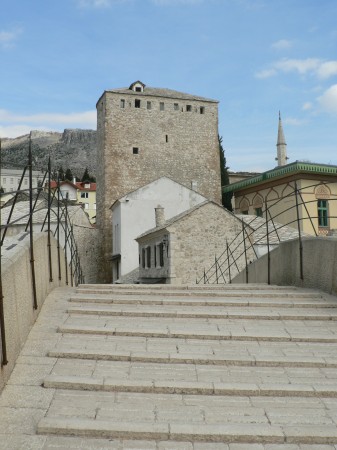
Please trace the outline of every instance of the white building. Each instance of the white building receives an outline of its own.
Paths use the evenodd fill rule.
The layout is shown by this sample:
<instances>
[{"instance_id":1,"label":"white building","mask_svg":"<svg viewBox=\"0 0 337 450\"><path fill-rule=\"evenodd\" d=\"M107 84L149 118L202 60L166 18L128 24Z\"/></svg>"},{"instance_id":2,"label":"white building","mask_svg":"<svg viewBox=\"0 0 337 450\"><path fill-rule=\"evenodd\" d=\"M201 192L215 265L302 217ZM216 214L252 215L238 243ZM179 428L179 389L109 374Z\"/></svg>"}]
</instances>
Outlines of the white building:
<instances>
[{"instance_id":1,"label":"white building","mask_svg":"<svg viewBox=\"0 0 337 450\"><path fill-rule=\"evenodd\" d=\"M19 183L24 169L11 169L1 168L0 185L4 192L5 193L14 192L18 189ZM33 188L38 188L38 181L42 182L44 174L40 171L32 171L32 178ZM29 189L29 173L27 169L21 187L22 190Z\"/></svg>"},{"instance_id":2,"label":"white building","mask_svg":"<svg viewBox=\"0 0 337 450\"><path fill-rule=\"evenodd\" d=\"M138 244L135 239L149 229L155 227L155 217L153 211L159 205L165 208L165 218L169 219L205 201L205 197L190 189L166 177L162 177L118 199L111 207L112 215L113 253L112 257L113 265L113 282L119 281L124 282L135 282L138 278L139 259Z\"/></svg>"}]
</instances>

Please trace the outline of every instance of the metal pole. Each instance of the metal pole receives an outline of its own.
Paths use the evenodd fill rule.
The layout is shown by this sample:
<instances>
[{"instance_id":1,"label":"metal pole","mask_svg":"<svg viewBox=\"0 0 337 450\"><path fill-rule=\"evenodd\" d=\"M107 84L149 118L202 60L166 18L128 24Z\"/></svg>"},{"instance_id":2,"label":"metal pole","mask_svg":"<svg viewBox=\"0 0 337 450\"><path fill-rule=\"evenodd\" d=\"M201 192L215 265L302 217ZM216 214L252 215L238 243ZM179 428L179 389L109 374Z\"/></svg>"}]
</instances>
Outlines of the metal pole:
<instances>
[{"instance_id":1,"label":"metal pole","mask_svg":"<svg viewBox=\"0 0 337 450\"><path fill-rule=\"evenodd\" d=\"M30 214L29 223L30 245L30 252L31 274L32 278L33 300L33 306L35 310L38 308L37 302L36 287L35 271L34 254L33 228L33 192L32 169L32 152L31 137L30 133L29 144L29 165L28 163L29 169L29 200Z\"/></svg>"},{"instance_id":2,"label":"metal pole","mask_svg":"<svg viewBox=\"0 0 337 450\"><path fill-rule=\"evenodd\" d=\"M216 277L216 282L218 285L218 262L216 256L215 257L215 261Z\"/></svg>"},{"instance_id":3,"label":"metal pole","mask_svg":"<svg viewBox=\"0 0 337 450\"><path fill-rule=\"evenodd\" d=\"M65 229L64 227L65 235L65 257L66 281L66 285L70 284L69 283L68 276L68 266L67 253L68 235L68 221L67 223L68 218L67 205L68 196L67 194L65 201Z\"/></svg>"},{"instance_id":4,"label":"metal pole","mask_svg":"<svg viewBox=\"0 0 337 450\"><path fill-rule=\"evenodd\" d=\"M267 242L268 260L268 285L270 285L270 266L271 262L270 255L270 251L269 234L268 217L268 209L266 206L266 234Z\"/></svg>"},{"instance_id":5,"label":"metal pole","mask_svg":"<svg viewBox=\"0 0 337 450\"><path fill-rule=\"evenodd\" d=\"M51 231L50 227L51 225L51 220L50 216L51 208L51 166L50 157L49 155L48 166L48 244L49 268L49 281L51 282L53 281L52 266L51 244L51 239L50 235Z\"/></svg>"},{"instance_id":6,"label":"metal pole","mask_svg":"<svg viewBox=\"0 0 337 450\"><path fill-rule=\"evenodd\" d=\"M245 261L246 269L245 267L246 275L246 283L248 283L248 269L247 254L245 238L245 227L243 219L242 222L242 229L243 239L244 249Z\"/></svg>"},{"instance_id":7,"label":"metal pole","mask_svg":"<svg viewBox=\"0 0 337 450\"><path fill-rule=\"evenodd\" d=\"M302 242L301 233L300 220L299 213L298 196L297 198L298 192L297 184L295 181L295 194L296 204L297 222L299 239L299 243L300 263L300 277L302 281L304 279L303 270L303 246Z\"/></svg>"},{"instance_id":8,"label":"metal pole","mask_svg":"<svg viewBox=\"0 0 337 450\"><path fill-rule=\"evenodd\" d=\"M61 269L60 250L60 186L59 173L58 171L57 182L57 245L58 265L58 279L61 280Z\"/></svg>"},{"instance_id":9,"label":"metal pole","mask_svg":"<svg viewBox=\"0 0 337 450\"><path fill-rule=\"evenodd\" d=\"M1 367L8 364L7 354L6 343L5 322L4 318L3 295L2 282L1 261L1 252L2 242L1 240L0 251L0 325L1 347ZM0 140L0 168L2 167L1 154L1 137Z\"/></svg>"},{"instance_id":10,"label":"metal pole","mask_svg":"<svg viewBox=\"0 0 337 450\"><path fill-rule=\"evenodd\" d=\"M227 239L226 241L227 257L228 270L229 274L229 283L231 284L232 281L231 276L230 262L229 257L229 247Z\"/></svg>"}]
</instances>

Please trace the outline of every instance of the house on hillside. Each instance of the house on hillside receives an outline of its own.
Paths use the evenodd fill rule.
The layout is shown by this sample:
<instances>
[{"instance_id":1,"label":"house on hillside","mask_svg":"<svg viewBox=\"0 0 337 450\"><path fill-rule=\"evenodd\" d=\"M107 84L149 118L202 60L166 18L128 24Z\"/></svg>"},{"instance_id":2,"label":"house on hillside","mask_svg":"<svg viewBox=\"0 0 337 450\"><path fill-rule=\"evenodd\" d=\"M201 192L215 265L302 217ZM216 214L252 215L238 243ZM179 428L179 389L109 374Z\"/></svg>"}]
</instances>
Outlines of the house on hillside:
<instances>
[{"instance_id":1,"label":"house on hillside","mask_svg":"<svg viewBox=\"0 0 337 450\"><path fill-rule=\"evenodd\" d=\"M137 239L139 246L139 275L141 283L151 283L158 282L170 284L194 284L204 278L206 282L229 282L231 276L225 265L227 261L226 242L235 242L228 254L231 264L236 265L235 275L256 258L253 247L253 231L249 225L245 225L243 230L243 223L236 216L220 205L211 201L205 201L190 209L165 221L165 212L163 208L156 208L156 227L140 235ZM234 273L234 265L231 272Z\"/></svg>"},{"instance_id":2,"label":"house on hillside","mask_svg":"<svg viewBox=\"0 0 337 450\"><path fill-rule=\"evenodd\" d=\"M167 177L162 177L137 189L125 195L113 203L111 207L112 213L112 237L113 235L112 274L113 282L134 282L138 280L138 270L139 264L138 249L138 245L135 239L141 234L155 226L154 208L159 204L165 208L165 213L168 219L175 216L205 201L205 197L192 189L188 188L173 180Z\"/></svg>"},{"instance_id":3,"label":"house on hillside","mask_svg":"<svg viewBox=\"0 0 337 450\"><path fill-rule=\"evenodd\" d=\"M82 205L83 209L88 215L89 219L91 223L95 223L96 213L96 183L92 182L77 182L75 178L72 182L67 180L60 182L60 195L61 199L67 199L78 204ZM51 181L51 189L56 191L57 185L57 181Z\"/></svg>"}]
</instances>

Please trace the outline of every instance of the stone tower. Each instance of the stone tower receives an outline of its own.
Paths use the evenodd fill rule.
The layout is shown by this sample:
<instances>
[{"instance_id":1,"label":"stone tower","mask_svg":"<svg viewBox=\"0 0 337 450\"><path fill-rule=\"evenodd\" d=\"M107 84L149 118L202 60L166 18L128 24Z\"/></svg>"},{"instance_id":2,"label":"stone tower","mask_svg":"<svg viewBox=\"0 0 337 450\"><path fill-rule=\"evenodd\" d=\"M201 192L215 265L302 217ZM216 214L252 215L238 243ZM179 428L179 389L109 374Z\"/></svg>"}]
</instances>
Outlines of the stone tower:
<instances>
[{"instance_id":1,"label":"stone tower","mask_svg":"<svg viewBox=\"0 0 337 450\"><path fill-rule=\"evenodd\" d=\"M97 103L97 135L98 141L97 182L97 223L102 241L103 274L101 282L109 282L111 272L108 261L111 256L112 235L110 206L119 198L130 192L155 180L162 176L166 176L196 191L209 199L221 203L220 164L218 138L218 102L210 99L166 89L148 87L140 81L135 81L130 87L105 91Z\"/></svg>"},{"instance_id":2,"label":"stone tower","mask_svg":"<svg viewBox=\"0 0 337 450\"><path fill-rule=\"evenodd\" d=\"M280 111L279 113L278 136L277 141L277 157L275 158L278 162L278 166L283 166L287 164L288 157L287 156L287 146L284 135Z\"/></svg>"}]
</instances>

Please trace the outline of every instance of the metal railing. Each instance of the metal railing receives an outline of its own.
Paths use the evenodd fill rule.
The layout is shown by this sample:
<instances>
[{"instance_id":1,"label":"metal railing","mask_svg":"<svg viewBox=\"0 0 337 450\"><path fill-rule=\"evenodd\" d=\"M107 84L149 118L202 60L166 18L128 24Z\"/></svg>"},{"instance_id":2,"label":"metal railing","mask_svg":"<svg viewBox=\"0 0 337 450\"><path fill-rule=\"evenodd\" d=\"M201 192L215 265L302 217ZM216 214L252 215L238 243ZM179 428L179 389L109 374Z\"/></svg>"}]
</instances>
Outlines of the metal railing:
<instances>
[{"instance_id":1,"label":"metal railing","mask_svg":"<svg viewBox=\"0 0 337 450\"><path fill-rule=\"evenodd\" d=\"M271 264L270 252L273 247L288 239L282 238L282 231L292 229L296 235L291 238L297 238L299 247L299 258L300 278L304 280L303 267L303 245L302 241L304 236L319 236L318 230L325 234L329 231L329 227L319 227L317 222L323 218L318 213L310 215L310 205L315 204L314 209L317 213L317 203L319 197L313 200L305 201L304 197L309 189L315 190L320 184L316 183L299 188L296 182L291 185L292 191L280 198L267 201L264 206L261 218L257 216L250 220L244 220L244 215L240 215L241 229L230 242L226 241L223 252L219 256L215 256L215 261L208 269L204 268L203 275L196 278L196 283L213 284L232 283L233 278L244 269L246 283L249 283L248 270L249 264L258 258L256 247L260 245L265 246L268 260L267 267L267 273L268 284L270 284ZM330 210L337 209L337 196L330 195L328 199L330 207L325 218L328 223L337 216L330 213ZM310 222L308 233L303 232L303 224ZM337 186L337 182L323 182L324 186ZM281 206L288 203L292 205L282 208ZM283 220L288 216L290 220ZM248 258L248 252L252 257Z\"/></svg>"},{"instance_id":2,"label":"metal railing","mask_svg":"<svg viewBox=\"0 0 337 450\"><path fill-rule=\"evenodd\" d=\"M43 178L41 184L33 188L33 163L31 138L29 142L28 160L27 164L24 168L19 182L17 190L11 192L13 195L11 207L6 222L1 224L0 257L0 339L1 343L0 350L0 362L1 366L8 364L8 359L6 341L6 333L3 290L2 283L1 257L2 253L2 248L5 242L7 231L19 224L24 226L24 231L29 233L29 248L33 304L32 306L34 310L38 309L36 287L35 261L34 248L34 215L41 211L45 211L40 231L47 231L47 244L49 272L49 282L53 282L53 266L51 244L51 234L55 236L57 243L57 257L58 279L62 281L61 260L61 247L64 251L65 267L65 277L66 285L69 285L69 279L72 286L84 283L84 277L81 267L79 253L74 236L72 223L68 210L68 198L62 199L60 192L60 181L58 178L56 188L52 192L51 185L51 165L49 157L48 167L44 172ZM28 198L29 206L29 212L12 220L13 214L21 196L23 195ZM22 189L22 183L28 170L29 186L27 189ZM51 226L52 216L57 227L52 231ZM64 242L61 242L60 230L64 233ZM38 199L42 199L44 204L39 207ZM43 191L46 184L47 192ZM0 140L0 154L1 152L1 138Z\"/></svg>"}]
</instances>

